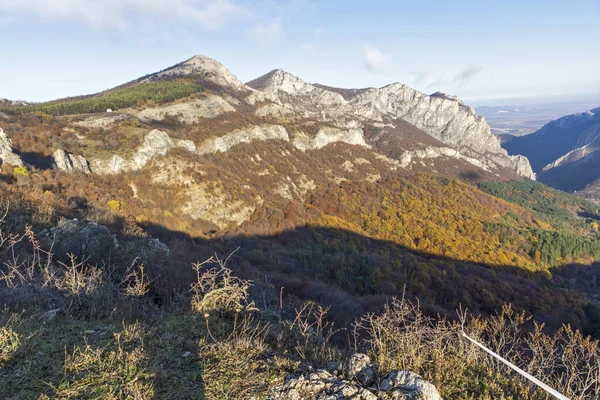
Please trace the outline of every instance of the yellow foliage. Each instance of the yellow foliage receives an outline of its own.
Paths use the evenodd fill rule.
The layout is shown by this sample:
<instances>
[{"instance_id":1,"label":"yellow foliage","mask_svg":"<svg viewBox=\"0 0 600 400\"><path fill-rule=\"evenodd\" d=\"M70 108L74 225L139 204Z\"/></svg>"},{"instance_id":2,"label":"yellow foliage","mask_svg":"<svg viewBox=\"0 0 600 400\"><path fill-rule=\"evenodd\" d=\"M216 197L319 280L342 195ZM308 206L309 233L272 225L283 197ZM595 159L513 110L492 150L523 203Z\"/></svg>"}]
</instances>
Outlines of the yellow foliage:
<instances>
[{"instance_id":1,"label":"yellow foliage","mask_svg":"<svg viewBox=\"0 0 600 400\"><path fill-rule=\"evenodd\" d=\"M13 175L14 177L23 176L27 177L30 175L29 172L26 167L22 166L18 166L20 167L14 167L13 171Z\"/></svg>"},{"instance_id":2,"label":"yellow foliage","mask_svg":"<svg viewBox=\"0 0 600 400\"><path fill-rule=\"evenodd\" d=\"M121 201L112 199L114 200L112 200L108 201L107 204L110 208L114 210L119 211L121 210L122 205Z\"/></svg>"}]
</instances>

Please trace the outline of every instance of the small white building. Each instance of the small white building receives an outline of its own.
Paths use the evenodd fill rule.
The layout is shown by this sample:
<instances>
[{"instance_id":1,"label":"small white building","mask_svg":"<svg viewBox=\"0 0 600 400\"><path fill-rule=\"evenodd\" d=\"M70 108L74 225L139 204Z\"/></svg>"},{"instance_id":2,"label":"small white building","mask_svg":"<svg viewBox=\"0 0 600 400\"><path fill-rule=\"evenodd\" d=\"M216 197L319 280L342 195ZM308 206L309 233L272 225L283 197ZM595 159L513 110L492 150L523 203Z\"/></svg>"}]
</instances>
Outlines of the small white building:
<instances>
[{"instance_id":1,"label":"small white building","mask_svg":"<svg viewBox=\"0 0 600 400\"><path fill-rule=\"evenodd\" d=\"M112 113L112 109L109 108L105 111L108 113Z\"/></svg>"}]
</instances>

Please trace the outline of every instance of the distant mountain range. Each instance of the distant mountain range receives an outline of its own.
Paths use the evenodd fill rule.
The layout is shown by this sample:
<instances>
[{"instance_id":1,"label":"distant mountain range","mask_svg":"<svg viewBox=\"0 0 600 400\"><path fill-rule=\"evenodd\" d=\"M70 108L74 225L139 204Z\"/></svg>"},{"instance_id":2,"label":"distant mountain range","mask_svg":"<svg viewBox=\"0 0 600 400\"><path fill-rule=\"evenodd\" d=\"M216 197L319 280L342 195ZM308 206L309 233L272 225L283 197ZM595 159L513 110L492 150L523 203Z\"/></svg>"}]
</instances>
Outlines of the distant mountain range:
<instances>
[{"instance_id":1,"label":"distant mountain range","mask_svg":"<svg viewBox=\"0 0 600 400\"><path fill-rule=\"evenodd\" d=\"M489 124L493 133L497 135L503 142L511 140L516 136L522 136L538 131L543 126L551 121L561 117L597 107L600 102L600 94L597 100L566 101L553 103L547 101L527 104L508 104L489 106L480 106L475 108L476 112L480 115L484 117Z\"/></svg>"},{"instance_id":2,"label":"distant mountain range","mask_svg":"<svg viewBox=\"0 0 600 400\"><path fill-rule=\"evenodd\" d=\"M503 145L510 154L522 154L527 156L534 170L538 175L539 180L553 187L569 191L581 190L600 178L600 114L600 108L595 108L587 111L566 116L550 122L532 134L512 139Z\"/></svg>"}]
</instances>

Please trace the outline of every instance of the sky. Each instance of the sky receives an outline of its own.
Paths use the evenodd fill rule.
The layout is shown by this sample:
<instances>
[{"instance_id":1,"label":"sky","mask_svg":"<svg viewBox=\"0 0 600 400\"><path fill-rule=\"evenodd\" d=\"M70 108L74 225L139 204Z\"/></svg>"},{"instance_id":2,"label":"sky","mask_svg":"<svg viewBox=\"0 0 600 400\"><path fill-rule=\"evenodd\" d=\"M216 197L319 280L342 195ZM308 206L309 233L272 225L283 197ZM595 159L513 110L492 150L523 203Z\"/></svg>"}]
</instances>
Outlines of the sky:
<instances>
[{"instance_id":1,"label":"sky","mask_svg":"<svg viewBox=\"0 0 600 400\"><path fill-rule=\"evenodd\" d=\"M0 0L0 97L15 100L40 101L97 92L165 68L201 53L218 60L242 81L249 81L279 67L309 82L349 88L382 86L394 82L401 82L427 93L439 91L458 96L473 103L523 97L536 98L600 94L600 0L441 1L267 0L260 1L238 0Z\"/></svg>"}]
</instances>

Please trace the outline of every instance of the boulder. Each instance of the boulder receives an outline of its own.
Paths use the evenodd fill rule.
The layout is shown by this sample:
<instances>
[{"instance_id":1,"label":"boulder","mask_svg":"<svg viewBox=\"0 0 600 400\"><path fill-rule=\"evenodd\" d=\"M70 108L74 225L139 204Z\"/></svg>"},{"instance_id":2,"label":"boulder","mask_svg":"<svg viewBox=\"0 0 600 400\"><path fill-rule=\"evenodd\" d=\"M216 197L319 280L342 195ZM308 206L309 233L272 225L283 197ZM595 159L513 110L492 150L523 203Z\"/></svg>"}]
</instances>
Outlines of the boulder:
<instances>
[{"instance_id":1,"label":"boulder","mask_svg":"<svg viewBox=\"0 0 600 400\"><path fill-rule=\"evenodd\" d=\"M0 163L6 163L11 164L17 166L23 166L24 164L20 156L13 152L12 141L7 135L1 127L0 129Z\"/></svg>"},{"instance_id":2,"label":"boulder","mask_svg":"<svg viewBox=\"0 0 600 400\"><path fill-rule=\"evenodd\" d=\"M74 219L63 221L56 227L55 234L55 240L53 251L58 260L68 261L69 254L73 254L80 261L85 260L91 264L99 264L109 261L112 253L119 246L115 235L110 233L109 229L105 226L92 222Z\"/></svg>"},{"instance_id":3,"label":"boulder","mask_svg":"<svg viewBox=\"0 0 600 400\"><path fill-rule=\"evenodd\" d=\"M63 170L69 172L82 172L87 174L92 173L88 162L83 156L79 155L75 155L68 153L61 149L57 149L52 156L54 160L54 166L58 169Z\"/></svg>"},{"instance_id":4,"label":"boulder","mask_svg":"<svg viewBox=\"0 0 600 400\"><path fill-rule=\"evenodd\" d=\"M409 371L393 370L381 382L380 386L381 390L385 391L394 390L401 391L406 398L411 399L441 400L441 397L434 385L426 381L421 376Z\"/></svg>"}]
</instances>

